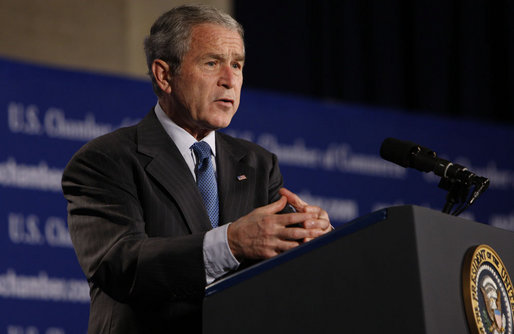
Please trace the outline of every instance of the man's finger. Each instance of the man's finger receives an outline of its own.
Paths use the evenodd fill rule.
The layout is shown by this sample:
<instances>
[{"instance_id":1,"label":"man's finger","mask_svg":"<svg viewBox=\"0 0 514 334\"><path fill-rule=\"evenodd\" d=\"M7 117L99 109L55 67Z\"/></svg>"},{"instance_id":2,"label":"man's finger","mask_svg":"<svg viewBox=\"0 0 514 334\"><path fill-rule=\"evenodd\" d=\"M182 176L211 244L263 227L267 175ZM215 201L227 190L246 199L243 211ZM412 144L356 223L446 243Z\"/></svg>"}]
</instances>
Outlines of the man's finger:
<instances>
[{"instance_id":1,"label":"man's finger","mask_svg":"<svg viewBox=\"0 0 514 334\"><path fill-rule=\"evenodd\" d=\"M331 225L330 223L330 219L328 213L324 210L322 208L318 216L319 219L323 219L328 221L329 223L329 225Z\"/></svg>"},{"instance_id":2,"label":"man's finger","mask_svg":"<svg viewBox=\"0 0 514 334\"><path fill-rule=\"evenodd\" d=\"M299 240L310 239L315 238L324 234L324 231L320 229L307 229L295 227L291 227L293 228L287 228L283 230L279 233L279 237L283 240Z\"/></svg>"},{"instance_id":3,"label":"man's finger","mask_svg":"<svg viewBox=\"0 0 514 334\"><path fill-rule=\"evenodd\" d=\"M323 219L317 218L319 219L311 219L304 222L303 225L304 228L313 229L318 229L325 230L329 227L331 226L329 221L327 219Z\"/></svg>"},{"instance_id":4,"label":"man's finger","mask_svg":"<svg viewBox=\"0 0 514 334\"><path fill-rule=\"evenodd\" d=\"M299 242L295 240L280 240L277 242L276 249L277 253L280 253L296 247L300 245L300 242Z\"/></svg>"},{"instance_id":5,"label":"man's finger","mask_svg":"<svg viewBox=\"0 0 514 334\"><path fill-rule=\"evenodd\" d=\"M285 188L282 188L278 191L281 195L286 197L289 204L290 204L298 211L303 212L305 207L309 205L299 197L299 196Z\"/></svg>"},{"instance_id":6,"label":"man's finger","mask_svg":"<svg viewBox=\"0 0 514 334\"><path fill-rule=\"evenodd\" d=\"M319 207L317 206L307 205L303 208L303 212L315 213L319 215L317 216L320 216L323 210Z\"/></svg>"},{"instance_id":7,"label":"man's finger","mask_svg":"<svg viewBox=\"0 0 514 334\"><path fill-rule=\"evenodd\" d=\"M282 197L278 200L269 204L256 209L256 210L253 211L258 211L264 214L274 214L279 212L283 210L285 207L287 203L287 198L284 196L280 196Z\"/></svg>"},{"instance_id":8,"label":"man's finger","mask_svg":"<svg viewBox=\"0 0 514 334\"><path fill-rule=\"evenodd\" d=\"M316 215L311 213L302 213L298 212L296 213L291 213L276 215L273 218L275 222L283 226L293 225L295 224L304 223L304 222L309 220L316 219Z\"/></svg>"}]
</instances>

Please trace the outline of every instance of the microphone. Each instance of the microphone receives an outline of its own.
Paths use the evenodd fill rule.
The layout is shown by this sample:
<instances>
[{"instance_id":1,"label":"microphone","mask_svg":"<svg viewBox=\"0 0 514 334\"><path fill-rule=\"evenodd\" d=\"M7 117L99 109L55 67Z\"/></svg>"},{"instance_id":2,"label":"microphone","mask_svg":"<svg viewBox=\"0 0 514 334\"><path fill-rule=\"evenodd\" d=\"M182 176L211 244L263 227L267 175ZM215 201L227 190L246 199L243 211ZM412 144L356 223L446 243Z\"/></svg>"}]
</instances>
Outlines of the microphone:
<instances>
[{"instance_id":1,"label":"microphone","mask_svg":"<svg viewBox=\"0 0 514 334\"><path fill-rule=\"evenodd\" d=\"M432 150L409 141L405 141L393 138L386 138L383 142L380 149L380 156L384 159L406 168L413 168L423 172L432 172L440 177L457 180L467 185L471 184L478 176L473 173L463 166L444 159L438 158L436 153Z\"/></svg>"},{"instance_id":2,"label":"microphone","mask_svg":"<svg viewBox=\"0 0 514 334\"><path fill-rule=\"evenodd\" d=\"M380 149L380 156L384 159L406 168L413 168L423 172L432 172L442 178L439 187L449 191L446 207L442 211L449 213L454 203L459 202L465 202L467 203L454 211L453 215L458 215L473 203L488 187L490 182L487 178L479 176L470 171L465 167L437 157L437 154L432 150L409 141L405 141L393 138L386 138L383 142ZM467 202L465 199L468 192L471 186L475 187Z\"/></svg>"}]
</instances>

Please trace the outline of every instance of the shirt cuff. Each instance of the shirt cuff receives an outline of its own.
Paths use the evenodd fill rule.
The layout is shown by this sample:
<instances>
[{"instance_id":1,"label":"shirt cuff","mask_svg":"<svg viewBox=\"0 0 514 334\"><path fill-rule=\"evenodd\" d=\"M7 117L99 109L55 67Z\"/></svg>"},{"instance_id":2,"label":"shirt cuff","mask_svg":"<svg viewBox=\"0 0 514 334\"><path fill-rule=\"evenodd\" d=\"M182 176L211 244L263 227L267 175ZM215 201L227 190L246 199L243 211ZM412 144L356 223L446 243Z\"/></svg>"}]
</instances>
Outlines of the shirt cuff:
<instances>
[{"instance_id":1,"label":"shirt cuff","mask_svg":"<svg viewBox=\"0 0 514 334\"><path fill-rule=\"evenodd\" d=\"M240 263L237 260L233 255L228 244L227 232L229 224L226 224L209 231L205 234L203 245L203 253L206 277L206 283L209 284L218 278L233 270L237 269Z\"/></svg>"}]
</instances>

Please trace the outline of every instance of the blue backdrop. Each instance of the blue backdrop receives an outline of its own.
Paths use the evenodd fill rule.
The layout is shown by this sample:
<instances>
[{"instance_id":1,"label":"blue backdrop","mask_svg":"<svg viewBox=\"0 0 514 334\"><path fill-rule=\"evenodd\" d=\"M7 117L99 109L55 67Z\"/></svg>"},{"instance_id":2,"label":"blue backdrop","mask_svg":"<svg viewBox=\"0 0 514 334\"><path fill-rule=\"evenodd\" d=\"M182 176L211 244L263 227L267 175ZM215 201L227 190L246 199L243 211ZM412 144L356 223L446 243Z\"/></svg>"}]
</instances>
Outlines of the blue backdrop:
<instances>
[{"instance_id":1,"label":"blue backdrop","mask_svg":"<svg viewBox=\"0 0 514 334\"><path fill-rule=\"evenodd\" d=\"M148 82L95 74L68 71L0 60L0 140L0 220L3 231L0 236L0 332L12 334L54 334L86 332L89 303L88 287L76 260L66 225L66 203L60 191L60 180L63 168L76 150L90 139L119 127L132 124L149 112L156 100ZM444 204L446 193L437 187L438 178L433 175L404 169L382 160L378 154L382 140L387 137L407 139L433 149L443 158L463 164L478 174L491 178L491 188L462 216L514 231L514 157L510 152L514 139L514 127L479 123L471 121L414 115L392 110L325 102L258 91L244 90L240 108L227 133L254 141L278 155L286 186L299 194L306 200L326 208L334 224L342 224L354 218L383 207L401 204L417 204L440 210Z\"/></svg>"}]
</instances>

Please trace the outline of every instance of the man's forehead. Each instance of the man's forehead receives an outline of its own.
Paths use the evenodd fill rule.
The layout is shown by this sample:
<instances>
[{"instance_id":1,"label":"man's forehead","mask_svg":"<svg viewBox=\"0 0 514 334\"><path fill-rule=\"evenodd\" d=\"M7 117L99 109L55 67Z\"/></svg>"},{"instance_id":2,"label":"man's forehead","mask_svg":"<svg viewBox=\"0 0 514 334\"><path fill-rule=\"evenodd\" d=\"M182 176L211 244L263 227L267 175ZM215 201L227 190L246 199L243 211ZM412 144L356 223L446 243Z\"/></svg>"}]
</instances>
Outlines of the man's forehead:
<instances>
[{"instance_id":1,"label":"man's forehead","mask_svg":"<svg viewBox=\"0 0 514 334\"><path fill-rule=\"evenodd\" d=\"M193 26L191 33L191 42L196 44L197 43L203 45L210 45L214 46L223 44L234 47L238 47L242 48L244 54L244 43L242 38L238 31L234 29L230 29L224 26L215 24L208 23L204 23Z\"/></svg>"}]
</instances>

